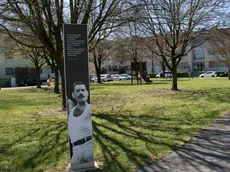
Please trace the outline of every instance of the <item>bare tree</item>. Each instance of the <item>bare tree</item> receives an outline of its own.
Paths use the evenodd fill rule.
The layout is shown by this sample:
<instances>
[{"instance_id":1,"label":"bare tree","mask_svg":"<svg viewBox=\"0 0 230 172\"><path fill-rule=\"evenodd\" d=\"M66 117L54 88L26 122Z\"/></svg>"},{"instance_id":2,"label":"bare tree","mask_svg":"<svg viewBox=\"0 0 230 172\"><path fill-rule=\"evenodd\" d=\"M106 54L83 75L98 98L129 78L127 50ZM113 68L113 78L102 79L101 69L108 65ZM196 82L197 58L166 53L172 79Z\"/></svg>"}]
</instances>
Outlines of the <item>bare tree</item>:
<instances>
[{"instance_id":1,"label":"bare tree","mask_svg":"<svg viewBox=\"0 0 230 172\"><path fill-rule=\"evenodd\" d=\"M215 28L210 31L210 38L208 42L208 52L214 56L218 61L223 63L224 64L225 64L228 69L228 73L230 74L230 30L228 29L219 29ZM230 80L230 75L228 75L228 79Z\"/></svg>"},{"instance_id":2,"label":"bare tree","mask_svg":"<svg viewBox=\"0 0 230 172\"><path fill-rule=\"evenodd\" d=\"M15 59L22 59L29 60L34 66L36 70L36 72L37 88L41 88L40 73L41 68L46 64L46 59L45 61L44 54L45 56L44 48L40 48L28 47L24 45L18 43L13 40L6 34L2 33L2 35L4 35L2 39L2 45L4 45L5 46L1 47L1 50L5 55ZM39 45L39 44L38 40L34 39L28 39L28 37L23 37L23 35L17 35L17 39L23 39L27 41L27 43L30 42L30 44Z\"/></svg>"},{"instance_id":3,"label":"bare tree","mask_svg":"<svg viewBox=\"0 0 230 172\"><path fill-rule=\"evenodd\" d=\"M166 67L167 67L163 59L159 56L158 56L155 54L156 48L155 42L153 41L151 37L146 37L148 38L143 39L144 43L145 48L146 46L147 51L150 51L152 60L152 62L153 64L153 61L155 61L157 65L161 67L163 75L164 78L165 76ZM152 64L152 68L154 65Z\"/></svg>"},{"instance_id":4,"label":"bare tree","mask_svg":"<svg viewBox=\"0 0 230 172\"><path fill-rule=\"evenodd\" d=\"M44 48L32 48L28 49L28 47L23 46L19 45L19 48L22 54L24 54L24 56L25 58L30 60L33 64L36 70L36 80L37 88L41 88L40 72L42 67L46 64L46 61L44 57L45 55Z\"/></svg>"},{"instance_id":5,"label":"bare tree","mask_svg":"<svg viewBox=\"0 0 230 172\"><path fill-rule=\"evenodd\" d=\"M100 76L102 68L102 63L107 59L108 59L111 54L112 54L116 47L114 41L104 40L97 43L97 44L94 48L91 53L91 57L90 59L94 64L96 72L97 78L97 82L100 83L101 83L101 79Z\"/></svg>"},{"instance_id":6,"label":"bare tree","mask_svg":"<svg viewBox=\"0 0 230 172\"><path fill-rule=\"evenodd\" d=\"M215 15L215 11L221 6L223 1L221 0L209 1L211 0L182 0L184 1L178 0L173 1L167 0L139 0L139 6L143 6L139 13L142 17L141 24L146 31L148 36L152 36L156 48L153 54L155 54L163 59L167 67L171 72L173 76L172 79L172 90L178 90L177 79L177 67L180 62L184 56L188 54L192 49L200 45L206 41L206 37L202 36L206 33L207 30L216 25ZM201 41L197 44L193 43L199 38Z\"/></svg>"},{"instance_id":7,"label":"bare tree","mask_svg":"<svg viewBox=\"0 0 230 172\"><path fill-rule=\"evenodd\" d=\"M62 107L65 108L66 107L64 77L63 43L62 40L62 24L66 21L73 23L84 24L90 24L88 38L90 44L95 38L98 33L104 30L109 30L116 25L105 25L105 24L116 20L116 24L120 21L116 17L119 13L119 9L121 0L91 0L87 1L77 0L69 0L69 4L65 4L65 0L32 0L34 1L26 0L2 0L0 3L0 9L1 11L0 16L1 22L0 27L8 32L9 35L18 42L22 44L27 46L34 47L34 45L29 45L25 43L21 40L16 39L11 33L13 32L22 32L25 28L29 30L34 35L39 39L43 46L49 54L51 60L55 63L55 67L59 70L61 76L62 94ZM55 78L57 80L59 79Z\"/></svg>"},{"instance_id":8,"label":"bare tree","mask_svg":"<svg viewBox=\"0 0 230 172\"><path fill-rule=\"evenodd\" d=\"M126 61L127 61L131 62L132 58L128 52L127 44L127 40L125 39L117 39L116 42L116 48L112 55L111 59L119 63L120 66L123 66Z\"/></svg>"},{"instance_id":9,"label":"bare tree","mask_svg":"<svg viewBox=\"0 0 230 172\"><path fill-rule=\"evenodd\" d=\"M43 46L48 53L51 59L55 62L56 66L56 72L58 69L63 77L64 75L63 52L62 39L61 30L62 32L63 14L63 7L64 5L63 0L52 1L40 0L29 1L27 0L20 1L14 0L4 0L0 2L0 7L2 12L0 16L2 23L0 24L1 28L5 30L11 37L14 40L20 44L30 47L39 48ZM22 39L18 39L18 35L28 36L31 40L34 37L40 41L40 46L28 43L27 40ZM57 93L60 93L59 89L58 82L55 82L55 87L54 91ZM65 105L65 98L63 98L63 108ZM61 92L65 95L65 90ZM54 78L58 81L60 79ZM64 77L61 78L64 79ZM61 88L64 89L64 87Z\"/></svg>"},{"instance_id":10,"label":"bare tree","mask_svg":"<svg viewBox=\"0 0 230 172\"><path fill-rule=\"evenodd\" d=\"M125 6L127 4L125 0L112 0L111 2L109 1L96 1L92 2L93 9L91 13L91 16L89 22L90 33L89 34L89 50L92 55L91 59L90 60L94 63L96 74L98 79L98 83L101 83L100 75L101 73L102 67L101 69L102 62L106 60L113 52L116 48L115 44L117 44L113 41L111 41L112 36L111 35L118 31L118 29L130 20L130 15L129 13L130 9L126 9ZM109 10L108 12L107 8L111 8L110 12ZM103 15L104 14L103 18L99 15Z\"/></svg>"},{"instance_id":11,"label":"bare tree","mask_svg":"<svg viewBox=\"0 0 230 172\"><path fill-rule=\"evenodd\" d=\"M126 52L125 55L126 55L125 59L128 60L130 60L130 65L132 61L134 63L141 61L144 54L144 49L143 36L142 38L143 33L140 31L138 23L137 24L136 20L132 20L134 21L131 21L127 24L122 27L121 29L122 31L117 35L122 39L118 40L119 43L123 45ZM136 68L135 73L136 78L138 78L138 71ZM136 81L139 82L139 80Z\"/></svg>"}]
</instances>

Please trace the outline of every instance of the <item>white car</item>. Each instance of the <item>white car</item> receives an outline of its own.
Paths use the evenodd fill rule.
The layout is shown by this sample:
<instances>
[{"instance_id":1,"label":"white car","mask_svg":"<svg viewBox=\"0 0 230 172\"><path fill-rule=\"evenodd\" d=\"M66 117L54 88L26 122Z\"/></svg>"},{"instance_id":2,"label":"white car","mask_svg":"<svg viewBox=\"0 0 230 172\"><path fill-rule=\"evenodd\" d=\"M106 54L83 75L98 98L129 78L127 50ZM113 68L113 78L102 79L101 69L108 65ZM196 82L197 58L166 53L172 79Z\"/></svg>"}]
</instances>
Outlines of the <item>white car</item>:
<instances>
[{"instance_id":1,"label":"white car","mask_svg":"<svg viewBox=\"0 0 230 172\"><path fill-rule=\"evenodd\" d=\"M102 82L113 81L113 77L112 79L111 75L107 74L101 74L100 77Z\"/></svg>"},{"instance_id":2,"label":"white car","mask_svg":"<svg viewBox=\"0 0 230 172\"><path fill-rule=\"evenodd\" d=\"M119 76L120 80L130 80L131 79L131 75L125 74L120 74Z\"/></svg>"},{"instance_id":3,"label":"white car","mask_svg":"<svg viewBox=\"0 0 230 172\"><path fill-rule=\"evenodd\" d=\"M157 78L161 78L162 76L162 72L161 72L157 74L156 77Z\"/></svg>"},{"instance_id":4,"label":"white car","mask_svg":"<svg viewBox=\"0 0 230 172\"><path fill-rule=\"evenodd\" d=\"M114 81L118 81L121 80L119 74L114 74L110 76L112 77Z\"/></svg>"},{"instance_id":5,"label":"white car","mask_svg":"<svg viewBox=\"0 0 230 172\"><path fill-rule=\"evenodd\" d=\"M200 78L205 77L216 77L217 75L215 71L207 71L204 73L199 75Z\"/></svg>"}]
</instances>

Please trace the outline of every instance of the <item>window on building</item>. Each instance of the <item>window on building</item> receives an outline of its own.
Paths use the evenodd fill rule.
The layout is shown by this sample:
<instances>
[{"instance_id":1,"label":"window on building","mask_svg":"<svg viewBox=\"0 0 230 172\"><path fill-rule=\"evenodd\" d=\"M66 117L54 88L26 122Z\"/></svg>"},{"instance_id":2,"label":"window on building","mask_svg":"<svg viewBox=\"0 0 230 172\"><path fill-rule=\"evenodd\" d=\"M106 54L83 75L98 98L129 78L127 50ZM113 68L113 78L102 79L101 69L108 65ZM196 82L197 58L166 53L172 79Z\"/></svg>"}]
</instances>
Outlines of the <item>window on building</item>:
<instances>
[{"instance_id":1,"label":"window on building","mask_svg":"<svg viewBox=\"0 0 230 172\"><path fill-rule=\"evenodd\" d=\"M13 68L6 68L6 75L13 75Z\"/></svg>"},{"instance_id":2,"label":"window on building","mask_svg":"<svg viewBox=\"0 0 230 172\"><path fill-rule=\"evenodd\" d=\"M177 68L178 69L184 69L188 68L188 63L186 62L180 62Z\"/></svg>"},{"instance_id":3,"label":"window on building","mask_svg":"<svg viewBox=\"0 0 230 172\"><path fill-rule=\"evenodd\" d=\"M194 53L194 60L200 60L204 59L204 50L202 49L200 50L195 50Z\"/></svg>"},{"instance_id":4,"label":"window on building","mask_svg":"<svg viewBox=\"0 0 230 172\"><path fill-rule=\"evenodd\" d=\"M203 71L205 67L205 66L204 62L195 62L193 65L193 70L197 72L198 71Z\"/></svg>"}]
</instances>

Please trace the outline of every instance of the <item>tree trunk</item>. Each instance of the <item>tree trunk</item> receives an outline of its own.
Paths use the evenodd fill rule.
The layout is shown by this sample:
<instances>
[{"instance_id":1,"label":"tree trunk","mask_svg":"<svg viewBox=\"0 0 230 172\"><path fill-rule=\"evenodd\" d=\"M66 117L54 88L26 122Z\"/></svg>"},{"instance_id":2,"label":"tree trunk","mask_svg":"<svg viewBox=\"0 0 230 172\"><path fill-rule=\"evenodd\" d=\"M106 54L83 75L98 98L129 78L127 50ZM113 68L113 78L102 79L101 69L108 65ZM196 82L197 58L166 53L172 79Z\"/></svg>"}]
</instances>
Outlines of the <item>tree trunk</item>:
<instances>
[{"instance_id":1,"label":"tree trunk","mask_svg":"<svg viewBox=\"0 0 230 172\"><path fill-rule=\"evenodd\" d=\"M36 82L37 88L43 88L41 86L40 73L40 69L37 65L36 67Z\"/></svg>"},{"instance_id":2,"label":"tree trunk","mask_svg":"<svg viewBox=\"0 0 230 172\"><path fill-rule=\"evenodd\" d=\"M137 60L136 60L137 58L132 58L135 59L133 60L133 65L134 65L134 72L135 72L135 76L137 81L137 84L139 84L141 79L141 75L139 79L138 72L140 66L137 66ZM140 79L140 80L139 80Z\"/></svg>"},{"instance_id":3,"label":"tree trunk","mask_svg":"<svg viewBox=\"0 0 230 172\"><path fill-rule=\"evenodd\" d=\"M230 80L230 68L228 66L228 80Z\"/></svg>"},{"instance_id":4,"label":"tree trunk","mask_svg":"<svg viewBox=\"0 0 230 172\"><path fill-rule=\"evenodd\" d=\"M172 86L171 90L176 91L178 91L177 78L177 73L176 66L173 66L172 69L171 73L172 71Z\"/></svg>"},{"instance_id":5,"label":"tree trunk","mask_svg":"<svg viewBox=\"0 0 230 172\"><path fill-rule=\"evenodd\" d=\"M165 78L165 67L166 69L164 62L162 64L162 78Z\"/></svg>"},{"instance_id":6,"label":"tree trunk","mask_svg":"<svg viewBox=\"0 0 230 172\"><path fill-rule=\"evenodd\" d=\"M154 73L154 54L152 52L152 73Z\"/></svg>"},{"instance_id":7,"label":"tree trunk","mask_svg":"<svg viewBox=\"0 0 230 172\"><path fill-rule=\"evenodd\" d=\"M54 68L55 76L55 80L54 93L60 94L58 93L60 93L59 84L59 77L58 68L56 67Z\"/></svg>"},{"instance_id":8,"label":"tree trunk","mask_svg":"<svg viewBox=\"0 0 230 172\"><path fill-rule=\"evenodd\" d=\"M100 76L101 72L101 66L100 62L97 61L97 58L95 54L94 56L94 64L96 72L97 79L97 83L102 83L101 80Z\"/></svg>"},{"instance_id":9,"label":"tree trunk","mask_svg":"<svg viewBox=\"0 0 230 172\"><path fill-rule=\"evenodd\" d=\"M138 80L141 79L141 77L139 78L138 74L138 70L136 68L135 71L135 75L137 82L138 85L140 81Z\"/></svg>"},{"instance_id":10,"label":"tree trunk","mask_svg":"<svg viewBox=\"0 0 230 172\"><path fill-rule=\"evenodd\" d=\"M58 63L57 71L54 71L58 73L54 74L58 76L58 80L57 85L55 83L55 87L56 87L59 89L57 90L60 94L59 83L60 85L59 80L59 75L58 71L59 69L61 80L61 88L62 104L62 110L66 110L66 105L67 107L66 100L66 95L65 78L64 61L64 57L63 44L61 35L61 31L58 31L56 36L57 40L60 40L55 42L59 43L57 45L58 53L57 51Z\"/></svg>"},{"instance_id":11,"label":"tree trunk","mask_svg":"<svg viewBox=\"0 0 230 172\"><path fill-rule=\"evenodd\" d=\"M61 81L61 85L62 99L62 106L63 110L66 110L66 97L65 82L64 70L64 66L62 63L60 66L59 72L60 70Z\"/></svg>"},{"instance_id":12,"label":"tree trunk","mask_svg":"<svg viewBox=\"0 0 230 172\"><path fill-rule=\"evenodd\" d=\"M97 78L97 83L102 83L100 76L101 72L101 68L102 67L98 66L95 65L96 74Z\"/></svg>"}]
</instances>

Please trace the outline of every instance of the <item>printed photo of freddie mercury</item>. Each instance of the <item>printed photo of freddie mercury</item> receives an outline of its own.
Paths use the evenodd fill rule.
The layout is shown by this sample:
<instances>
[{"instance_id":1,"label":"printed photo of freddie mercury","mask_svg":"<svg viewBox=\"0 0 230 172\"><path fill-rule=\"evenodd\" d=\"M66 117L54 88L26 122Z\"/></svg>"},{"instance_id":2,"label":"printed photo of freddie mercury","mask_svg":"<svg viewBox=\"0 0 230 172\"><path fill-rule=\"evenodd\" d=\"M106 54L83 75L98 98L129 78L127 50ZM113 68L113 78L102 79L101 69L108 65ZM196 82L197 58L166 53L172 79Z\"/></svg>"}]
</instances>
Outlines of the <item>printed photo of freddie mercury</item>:
<instances>
[{"instance_id":1,"label":"printed photo of freddie mercury","mask_svg":"<svg viewBox=\"0 0 230 172\"><path fill-rule=\"evenodd\" d=\"M72 86L72 98L77 102L74 102L69 99L67 100L68 116L68 129L69 137L72 149L72 153L71 162L72 165L76 164L89 163L94 161L93 148L92 126L91 112L91 108L89 103L87 102L89 94L84 83L80 81L76 81Z\"/></svg>"}]
</instances>

